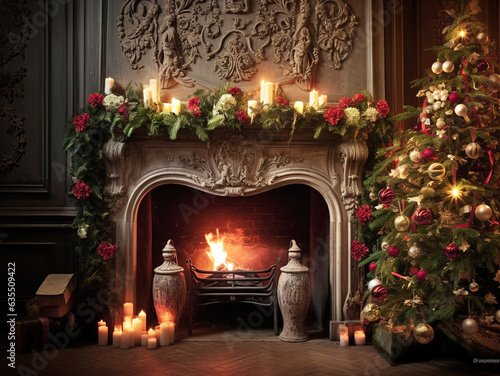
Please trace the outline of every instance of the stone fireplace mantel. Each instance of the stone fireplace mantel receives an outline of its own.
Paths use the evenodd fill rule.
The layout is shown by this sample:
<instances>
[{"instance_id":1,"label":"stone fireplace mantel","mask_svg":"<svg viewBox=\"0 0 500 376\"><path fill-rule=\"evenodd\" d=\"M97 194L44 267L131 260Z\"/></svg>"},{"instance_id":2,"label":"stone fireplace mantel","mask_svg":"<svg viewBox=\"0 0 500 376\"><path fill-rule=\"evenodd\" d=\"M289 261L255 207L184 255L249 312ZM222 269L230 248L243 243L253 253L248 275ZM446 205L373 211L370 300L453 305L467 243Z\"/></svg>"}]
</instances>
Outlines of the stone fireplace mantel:
<instances>
[{"instance_id":1,"label":"stone fireplace mantel","mask_svg":"<svg viewBox=\"0 0 500 376\"><path fill-rule=\"evenodd\" d=\"M296 132L291 140L288 131L279 131L248 128L241 131L225 129L214 130L209 144L199 141L193 133L179 132L178 139L173 142L164 136L154 138L135 133L131 138L125 138L123 134L115 134L105 145L103 151L108 178L106 192L109 199L111 218L119 251L116 255L116 271L121 274L124 300L135 302L137 294L136 287L137 257L137 212L142 198L155 187L166 184L178 184L219 196L232 196L245 197L290 184L304 184L317 190L325 200L329 214L329 274L330 320L342 320L342 310L346 299L358 285L352 278L350 251L351 236L355 228L352 222L361 192L361 173L369 152L366 145L360 141L343 142L339 136L325 134L315 141L312 130Z\"/></svg>"}]
</instances>

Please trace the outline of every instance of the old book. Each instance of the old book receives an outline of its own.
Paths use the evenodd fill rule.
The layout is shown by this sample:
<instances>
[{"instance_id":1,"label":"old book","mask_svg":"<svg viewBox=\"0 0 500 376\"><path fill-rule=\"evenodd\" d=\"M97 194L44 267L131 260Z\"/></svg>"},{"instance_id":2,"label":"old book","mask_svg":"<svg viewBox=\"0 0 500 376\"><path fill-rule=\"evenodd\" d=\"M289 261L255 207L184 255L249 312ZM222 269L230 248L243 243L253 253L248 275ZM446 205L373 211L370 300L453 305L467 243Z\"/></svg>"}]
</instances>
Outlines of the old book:
<instances>
[{"instance_id":1,"label":"old book","mask_svg":"<svg viewBox=\"0 0 500 376\"><path fill-rule=\"evenodd\" d=\"M40 309L40 316L43 316L51 318L60 318L64 316L66 314L71 311L75 304L75 295L77 294L72 294L66 304L53 306L41 306Z\"/></svg>"},{"instance_id":2,"label":"old book","mask_svg":"<svg viewBox=\"0 0 500 376\"><path fill-rule=\"evenodd\" d=\"M48 306L52 307L57 306L63 306L67 304L76 287L76 283L74 274L49 274L45 279L38 289L36 293L38 300L39 307L44 307Z\"/></svg>"}]
</instances>

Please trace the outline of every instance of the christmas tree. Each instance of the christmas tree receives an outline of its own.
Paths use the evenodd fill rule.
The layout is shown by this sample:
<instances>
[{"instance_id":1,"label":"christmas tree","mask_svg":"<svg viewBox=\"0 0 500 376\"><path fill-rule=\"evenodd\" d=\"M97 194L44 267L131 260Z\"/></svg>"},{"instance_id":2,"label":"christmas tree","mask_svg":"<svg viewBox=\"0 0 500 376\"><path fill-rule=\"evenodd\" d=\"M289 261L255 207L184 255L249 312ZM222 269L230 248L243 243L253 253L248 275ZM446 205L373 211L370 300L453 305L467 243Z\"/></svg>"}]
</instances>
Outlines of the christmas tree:
<instances>
[{"instance_id":1,"label":"christmas tree","mask_svg":"<svg viewBox=\"0 0 500 376\"><path fill-rule=\"evenodd\" d=\"M500 153L499 138L500 122L499 101L495 96L500 89L500 77L485 26L475 18L479 10L476 1L455 1L456 9L447 11L453 23L444 30L445 44L434 48L438 58L424 77L411 83L421 89L417 95L421 99L422 107L405 106L405 112L392 118L401 126L401 132L395 135L392 146L380 150L381 159L365 182L366 190L370 193L358 212L366 243L377 234L376 245L359 266L368 266L368 291L363 316L367 321L384 320L393 325L415 325L414 334L418 342L427 343L432 340L434 323L455 323L463 335L477 335L479 324L492 327L500 323L499 311L500 285L499 255L500 243Z\"/></svg>"}]
</instances>

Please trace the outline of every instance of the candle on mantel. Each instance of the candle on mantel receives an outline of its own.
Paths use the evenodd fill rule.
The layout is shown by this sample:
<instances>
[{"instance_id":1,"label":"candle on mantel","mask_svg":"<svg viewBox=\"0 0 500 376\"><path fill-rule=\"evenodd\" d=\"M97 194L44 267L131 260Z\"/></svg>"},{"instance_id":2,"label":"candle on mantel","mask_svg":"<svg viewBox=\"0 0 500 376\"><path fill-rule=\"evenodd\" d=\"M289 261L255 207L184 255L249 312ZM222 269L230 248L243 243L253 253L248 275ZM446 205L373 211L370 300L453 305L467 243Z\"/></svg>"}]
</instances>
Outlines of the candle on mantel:
<instances>
[{"instance_id":1,"label":"candle on mantel","mask_svg":"<svg viewBox=\"0 0 500 376\"><path fill-rule=\"evenodd\" d=\"M147 88L143 89L143 95L144 107L151 107L153 104L152 90L150 88Z\"/></svg>"},{"instance_id":2,"label":"candle on mantel","mask_svg":"<svg viewBox=\"0 0 500 376\"><path fill-rule=\"evenodd\" d=\"M110 77L109 77L105 79L105 84L104 91L106 95L111 94L112 89L114 86L114 79Z\"/></svg>"},{"instance_id":3,"label":"candle on mantel","mask_svg":"<svg viewBox=\"0 0 500 376\"><path fill-rule=\"evenodd\" d=\"M157 341L156 337L152 337L154 338L148 338L147 348L150 350L158 348L157 347Z\"/></svg>"},{"instance_id":4,"label":"candle on mantel","mask_svg":"<svg viewBox=\"0 0 500 376\"><path fill-rule=\"evenodd\" d=\"M264 90L263 101L262 101L264 105L272 105L274 98L273 99L274 89L274 84L271 82L266 82L264 85Z\"/></svg>"},{"instance_id":5,"label":"candle on mantel","mask_svg":"<svg viewBox=\"0 0 500 376\"><path fill-rule=\"evenodd\" d=\"M106 323L101 320L104 324L105 325L101 325L101 323L98 323L98 345L103 346L109 345L108 344L108 328L106 325Z\"/></svg>"},{"instance_id":6,"label":"candle on mantel","mask_svg":"<svg viewBox=\"0 0 500 376\"><path fill-rule=\"evenodd\" d=\"M180 100L176 99L177 98L172 98L172 102L171 104L172 108L172 112L177 115L179 114L181 109L181 105Z\"/></svg>"},{"instance_id":7,"label":"candle on mantel","mask_svg":"<svg viewBox=\"0 0 500 376\"><path fill-rule=\"evenodd\" d=\"M298 113L303 114L303 110L304 106L302 101L298 101L294 102L294 108Z\"/></svg>"},{"instance_id":8,"label":"candle on mantel","mask_svg":"<svg viewBox=\"0 0 500 376\"><path fill-rule=\"evenodd\" d=\"M354 338L356 346L357 345L365 345L366 340L364 331L360 330L356 330L354 333Z\"/></svg>"},{"instance_id":9,"label":"candle on mantel","mask_svg":"<svg viewBox=\"0 0 500 376\"><path fill-rule=\"evenodd\" d=\"M132 326L134 333L134 341L136 345L140 345L141 343L142 323L140 318L136 317L132 319Z\"/></svg>"},{"instance_id":10,"label":"candle on mantel","mask_svg":"<svg viewBox=\"0 0 500 376\"><path fill-rule=\"evenodd\" d=\"M319 105L319 95L317 91L316 90L312 90L309 95L309 106L313 108L318 109Z\"/></svg>"},{"instance_id":11,"label":"candle on mantel","mask_svg":"<svg viewBox=\"0 0 500 376\"><path fill-rule=\"evenodd\" d=\"M112 346L115 347L120 347L121 345L122 331L115 326L112 337Z\"/></svg>"},{"instance_id":12,"label":"candle on mantel","mask_svg":"<svg viewBox=\"0 0 500 376\"><path fill-rule=\"evenodd\" d=\"M142 323L142 331L146 331L147 329L147 317L146 313L142 310L141 310L138 315L138 316Z\"/></svg>"},{"instance_id":13,"label":"candle on mantel","mask_svg":"<svg viewBox=\"0 0 500 376\"><path fill-rule=\"evenodd\" d=\"M318 103L319 107L320 108L324 106L327 106L327 95L322 95L320 96L319 97Z\"/></svg>"},{"instance_id":14,"label":"candle on mantel","mask_svg":"<svg viewBox=\"0 0 500 376\"><path fill-rule=\"evenodd\" d=\"M260 90L260 101L261 103L264 102L264 95L265 85L265 81L263 80L261 81Z\"/></svg>"},{"instance_id":15,"label":"candle on mantel","mask_svg":"<svg viewBox=\"0 0 500 376\"><path fill-rule=\"evenodd\" d=\"M123 317L128 316L132 317L133 315L133 303L129 302L125 302L123 306Z\"/></svg>"},{"instance_id":16,"label":"candle on mantel","mask_svg":"<svg viewBox=\"0 0 500 376\"><path fill-rule=\"evenodd\" d=\"M168 323L164 322L166 323L160 323L160 336L159 345L162 346L167 346L170 344L170 340L169 329Z\"/></svg>"},{"instance_id":17,"label":"candle on mantel","mask_svg":"<svg viewBox=\"0 0 500 376\"><path fill-rule=\"evenodd\" d=\"M130 337L129 330L124 328L123 332L121 333L120 344L120 348L123 349L128 349L130 346Z\"/></svg>"},{"instance_id":18,"label":"candle on mantel","mask_svg":"<svg viewBox=\"0 0 500 376\"><path fill-rule=\"evenodd\" d=\"M172 105L169 103L163 103L163 113L171 113L172 111Z\"/></svg>"},{"instance_id":19,"label":"candle on mantel","mask_svg":"<svg viewBox=\"0 0 500 376\"><path fill-rule=\"evenodd\" d=\"M159 103L158 80L157 82L157 79L150 79L149 82L149 88L151 89L152 95L152 101L157 104Z\"/></svg>"},{"instance_id":20,"label":"candle on mantel","mask_svg":"<svg viewBox=\"0 0 500 376\"><path fill-rule=\"evenodd\" d=\"M148 342L149 335L148 331L142 331L141 336L141 346L147 346L147 342Z\"/></svg>"},{"instance_id":21,"label":"candle on mantel","mask_svg":"<svg viewBox=\"0 0 500 376\"><path fill-rule=\"evenodd\" d=\"M349 346L349 336L347 327L343 324L340 324L338 328L339 336L340 346Z\"/></svg>"},{"instance_id":22,"label":"candle on mantel","mask_svg":"<svg viewBox=\"0 0 500 376\"><path fill-rule=\"evenodd\" d=\"M255 100L249 100L248 103L247 112L250 117L253 117L254 115L254 110L257 105L257 101Z\"/></svg>"}]
</instances>

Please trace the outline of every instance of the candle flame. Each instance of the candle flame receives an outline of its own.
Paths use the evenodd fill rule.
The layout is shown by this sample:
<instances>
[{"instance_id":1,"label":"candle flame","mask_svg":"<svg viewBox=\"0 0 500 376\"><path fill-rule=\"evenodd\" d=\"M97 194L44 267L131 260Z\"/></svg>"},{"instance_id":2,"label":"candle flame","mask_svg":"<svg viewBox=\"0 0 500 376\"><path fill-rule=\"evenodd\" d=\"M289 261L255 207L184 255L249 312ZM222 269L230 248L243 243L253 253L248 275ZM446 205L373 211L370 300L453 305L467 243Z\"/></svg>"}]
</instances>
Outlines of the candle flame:
<instances>
[{"instance_id":1,"label":"candle flame","mask_svg":"<svg viewBox=\"0 0 500 376\"><path fill-rule=\"evenodd\" d=\"M219 235L219 231L217 228L216 232L217 236L215 240L213 233L205 234L206 241L210 247L210 252L206 252L207 254L214 263L213 271L222 269L233 270L233 264L226 262L227 253L223 250L223 239L220 239Z\"/></svg>"}]
</instances>

